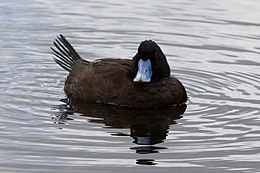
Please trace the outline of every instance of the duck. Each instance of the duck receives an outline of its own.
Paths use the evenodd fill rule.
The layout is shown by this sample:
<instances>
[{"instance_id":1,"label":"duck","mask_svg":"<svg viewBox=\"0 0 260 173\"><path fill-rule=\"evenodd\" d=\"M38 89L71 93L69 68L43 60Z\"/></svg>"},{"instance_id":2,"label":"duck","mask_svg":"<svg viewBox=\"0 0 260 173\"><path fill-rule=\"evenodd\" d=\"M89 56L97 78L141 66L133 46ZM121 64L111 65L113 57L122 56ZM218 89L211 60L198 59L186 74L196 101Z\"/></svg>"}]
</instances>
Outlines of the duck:
<instances>
[{"instance_id":1,"label":"duck","mask_svg":"<svg viewBox=\"0 0 260 173\"><path fill-rule=\"evenodd\" d=\"M85 102L105 104L132 108L145 109L165 107L168 107L176 105L185 104L187 100L187 93L185 88L180 81L170 74L171 71L165 55L157 43L151 40L143 40L138 47L137 52L132 59L109 58L103 59L98 59L94 61L89 61L82 58L70 43L64 35L60 34L55 40L51 48L53 55L54 61L65 70L69 72L64 85L64 91L69 100L81 100Z\"/></svg>"}]
</instances>

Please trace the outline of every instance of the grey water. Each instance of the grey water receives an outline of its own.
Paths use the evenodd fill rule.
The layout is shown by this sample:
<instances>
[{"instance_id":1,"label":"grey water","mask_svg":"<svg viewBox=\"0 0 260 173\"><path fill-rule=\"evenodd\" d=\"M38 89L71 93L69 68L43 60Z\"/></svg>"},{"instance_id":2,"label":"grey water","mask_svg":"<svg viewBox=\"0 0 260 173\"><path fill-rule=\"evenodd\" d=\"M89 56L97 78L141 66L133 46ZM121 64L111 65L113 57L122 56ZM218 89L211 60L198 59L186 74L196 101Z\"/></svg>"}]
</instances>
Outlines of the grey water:
<instances>
[{"instance_id":1,"label":"grey water","mask_svg":"<svg viewBox=\"0 0 260 173\"><path fill-rule=\"evenodd\" d=\"M216 1L194 0L145 0L141 1L135 0L122 1L112 0L71 1L65 0L25 0L21 1L1 0L0 7L0 172L12 173L21 172L124 172L229 172L260 172L260 14L260 0L222 0ZM130 110L93 104L83 105L77 109L72 109L63 101L66 97L62 89L67 73L53 61L50 49L55 38L58 34L64 34L83 58L90 60L101 58L133 58L139 44L142 40L151 39L158 43L166 55L173 75L179 79L187 89L189 100L185 106L163 110Z\"/></svg>"}]
</instances>

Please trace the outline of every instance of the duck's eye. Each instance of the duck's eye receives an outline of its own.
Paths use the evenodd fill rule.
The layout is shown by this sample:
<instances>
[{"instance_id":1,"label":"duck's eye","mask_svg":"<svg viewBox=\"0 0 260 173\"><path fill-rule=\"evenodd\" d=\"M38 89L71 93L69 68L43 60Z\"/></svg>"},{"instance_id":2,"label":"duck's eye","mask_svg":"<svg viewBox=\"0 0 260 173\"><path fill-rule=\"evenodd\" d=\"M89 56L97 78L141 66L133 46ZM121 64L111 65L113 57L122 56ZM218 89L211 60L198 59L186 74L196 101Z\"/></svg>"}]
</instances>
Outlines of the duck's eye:
<instances>
[{"instance_id":1,"label":"duck's eye","mask_svg":"<svg viewBox=\"0 0 260 173\"><path fill-rule=\"evenodd\" d=\"M147 70L147 69L144 70L146 74Z\"/></svg>"}]
</instances>

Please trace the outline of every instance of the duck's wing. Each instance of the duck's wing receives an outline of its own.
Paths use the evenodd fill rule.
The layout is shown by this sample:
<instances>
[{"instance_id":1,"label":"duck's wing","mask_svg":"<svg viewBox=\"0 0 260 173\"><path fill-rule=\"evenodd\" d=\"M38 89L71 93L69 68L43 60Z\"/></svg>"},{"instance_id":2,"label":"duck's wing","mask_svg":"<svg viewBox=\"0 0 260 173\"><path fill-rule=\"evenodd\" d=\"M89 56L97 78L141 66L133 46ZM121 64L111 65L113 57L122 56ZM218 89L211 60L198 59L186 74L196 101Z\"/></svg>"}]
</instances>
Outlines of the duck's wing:
<instances>
[{"instance_id":1,"label":"duck's wing","mask_svg":"<svg viewBox=\"0 0 260 173\"><path fill-rule=\"evenodd\" d=\"M100 59L102 60L98 60L95 64L95 61L92 66L93 68L94 73L99 74L100 74L107 80L117 81L130 78L131 73L130 72L130 68L131 60L127 59Z\"/></svg>"},{"instance_id":2,"label":"duck's wing","mask_svg":"<svg viewBox=\"0 0 260 173\"><path fill-rule=\"evenodd\" d=\"M78 61L76 62L66 80L64 89L67 95L67 96L91 102L114 103L118 101L122 95L122 92L126 92L126 88L130 87L129 83L131 83L132 79L130 76L129 71L131 60L121 59L102 59L95 62L89 63L85 63L82 61Z\"/></svg>"}]
</instances>

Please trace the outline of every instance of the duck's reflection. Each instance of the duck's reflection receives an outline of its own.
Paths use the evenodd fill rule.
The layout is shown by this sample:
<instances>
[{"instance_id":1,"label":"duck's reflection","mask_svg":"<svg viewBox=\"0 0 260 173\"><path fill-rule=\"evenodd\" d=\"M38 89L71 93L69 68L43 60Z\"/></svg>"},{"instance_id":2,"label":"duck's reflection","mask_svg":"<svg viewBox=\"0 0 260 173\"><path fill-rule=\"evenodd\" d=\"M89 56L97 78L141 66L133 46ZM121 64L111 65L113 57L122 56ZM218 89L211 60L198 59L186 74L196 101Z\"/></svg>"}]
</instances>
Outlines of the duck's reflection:
<instances>
[{"instance_id":1,"label":"duck's reflection","mask_svg":"<svg viewBox=\"0 0 260 173\"><path fill-rule=\"evenodd\" d=\"M157 153L161 150L167 148L153 146L156 144L161 143L166 139L170 125L176 124L176 120L181 118L186 109L186 105L182 105L165 109L158 109L142 110L125 108L121 108L114 106L110 106L98 104L87 103L75 100L70 100L70 104L73 109L71 109L66 105L60 105L59 111L55 114L54 118L56 123L64 123L64 120L67 120L69 115L73 113L73 111L80 113L84 116L91 117L95 117L95 119L88 120L95 123L102 123L109 127L116 128L130 128L130 136L134 139L133 142L139 145L130 149L136 150L136 153L143 154L153 153ZM142 159L136 162L139 164L152 164L151 160L148 161ZM129 134L115 133L110 135L116 135L120 136L125 135L129 136Z\"/></svg>"}]
</instances>

